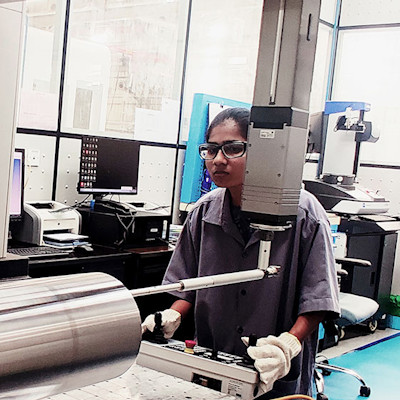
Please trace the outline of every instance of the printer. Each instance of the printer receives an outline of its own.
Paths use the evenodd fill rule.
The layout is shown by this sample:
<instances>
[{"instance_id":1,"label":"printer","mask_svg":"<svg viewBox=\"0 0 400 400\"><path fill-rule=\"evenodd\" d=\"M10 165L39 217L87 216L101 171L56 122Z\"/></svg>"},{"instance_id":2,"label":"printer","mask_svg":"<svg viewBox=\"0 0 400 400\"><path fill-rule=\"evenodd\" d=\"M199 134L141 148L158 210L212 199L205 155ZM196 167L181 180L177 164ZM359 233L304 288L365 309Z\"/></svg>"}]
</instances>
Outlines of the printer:
<instances>
[{"instance_id":1,"label":"printer","mask_svg":"<svg viewBox=\"0 0 400 400\"><path fill-rule=\"evenodd\" d=\"M44 237L46 234L65 233L79 234L81 223L81 216L78 211L61 203L54 201L37 201L33 202L25 202L22 223L18 225L12 233L14 238L19 241L39 245L44 245Z\"/></svg>"}]
</instances>

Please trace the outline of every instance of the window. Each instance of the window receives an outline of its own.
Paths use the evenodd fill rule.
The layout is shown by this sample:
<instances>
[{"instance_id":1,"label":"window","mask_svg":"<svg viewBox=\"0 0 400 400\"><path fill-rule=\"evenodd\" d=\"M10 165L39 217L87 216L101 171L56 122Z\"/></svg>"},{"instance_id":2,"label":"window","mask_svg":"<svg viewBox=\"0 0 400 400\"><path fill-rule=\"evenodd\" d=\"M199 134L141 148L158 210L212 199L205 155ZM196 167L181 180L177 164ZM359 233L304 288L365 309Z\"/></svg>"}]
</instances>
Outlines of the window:
<instances>
[{"instance_id":1,"label":"window","mask_svg":"<svg viewBox=\"0 0 400 400\"><path fill-rule=\"evenodd\" d=\"M362 146L361 157L362 161L368 161L387 164L399 165L398 149L400 145L400 139L398 133L398 127L400 123L400 107L398 103L398 94L400 90L400 79L399 75L400 61L400 28L377 28L375 29L345 30L340 32L333 94L332 100L364 101L371 104L371 110L365 114L365 119L372 122L372 129L379 129L381 133L380 139L375 143L366 143Z\"/></svg>"},{"instance_id":2,"label":"window","mask_svg":"<svg viewBox=\"0 0 400 400\"><path fill-rule=\"evenodd\" d=\"M332 28L331 28L320 23L319 26L315 59L312 84L312 89L310 97L310 113L322 111L324 110L327 90L332 44Z\"/></svg>"},{"instance_id":3,"label":"window","mask_svg":"<svg viewBox=\"0 0 400 400\"><path fill-rule=\"evenodd\" d=\"M179 104L187 18L187 1L179 0L138 1L134 0L111 0L104 2L81 0L71 0L62 120L61 131L88 134L106 133L110 136L128 137L140 140L170 143L175 143L178 132Z\"/></svg>"},{"instance_id":4,"label":"window","mask_svg":"<svg viewBox=\"0 0 400 400\"><path fill-rule=\"evenodd\" d=\"M398 23L400 19L400 2L397 0L342 0L340 23L341 26L353 26L362 25L381 24Z\"/></svg>"},{"instance_id":5,"label":"window","mask_svg":"<svg viewBox=\"0 0 400 400\"><path fill-rule=\"evenodd\" d=\"M39 0L26 2L26 29L25 42L23 50L22 87L21 85L18 127L25 128L57 131L59 99L62 52L62 48L64 31L65 1L61 0Z\"/></svg>"},{"instance_id":6,"label":"window","mask_svg":"<svg viewBox=\"0 0 400 400\"><path fill-rule=\"evenodd\" d=\"M183 107L183 122L181 136L181 140L187 140L194 93L202 93L227 98L252 104L258 53L260 28L263 0L233 0L221 2L216 2L212 0L197 0L193 1L189 40L187 68L186 67L185 97Z\"/></svg>"},{"instance_id":7,"label":"window","mask_svg":"<svg viewBox=\"0 0 400 400\"><path fill-rule=\"evenodd\" d=\"M321 3L320 15L320 19L321 19L333 25L335 23L336 9L338 1L339 0L322 0Z\"/></svg>"}]
</instances>

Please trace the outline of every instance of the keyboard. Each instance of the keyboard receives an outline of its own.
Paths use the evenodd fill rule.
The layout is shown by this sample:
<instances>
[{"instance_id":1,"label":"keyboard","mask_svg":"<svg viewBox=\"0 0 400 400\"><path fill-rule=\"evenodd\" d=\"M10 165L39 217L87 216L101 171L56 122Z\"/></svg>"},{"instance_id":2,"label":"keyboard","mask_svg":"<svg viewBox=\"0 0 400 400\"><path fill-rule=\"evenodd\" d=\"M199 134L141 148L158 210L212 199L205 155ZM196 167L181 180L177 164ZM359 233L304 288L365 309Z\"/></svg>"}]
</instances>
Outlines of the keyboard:
<instances>
[{"instance_id":1,"label":"keyboard","mask_svg":"<svg viewBox=\"0 0 400 400\"><path fill-rule=\"evenodd\" d=\"M47 246L33 246L35 247L30 247L10 248L6 251L15 255L24 256L31 258L60 257L67 257L71 252L71 250L64 250L51 247Z\"/></svg>"}]
</instances>

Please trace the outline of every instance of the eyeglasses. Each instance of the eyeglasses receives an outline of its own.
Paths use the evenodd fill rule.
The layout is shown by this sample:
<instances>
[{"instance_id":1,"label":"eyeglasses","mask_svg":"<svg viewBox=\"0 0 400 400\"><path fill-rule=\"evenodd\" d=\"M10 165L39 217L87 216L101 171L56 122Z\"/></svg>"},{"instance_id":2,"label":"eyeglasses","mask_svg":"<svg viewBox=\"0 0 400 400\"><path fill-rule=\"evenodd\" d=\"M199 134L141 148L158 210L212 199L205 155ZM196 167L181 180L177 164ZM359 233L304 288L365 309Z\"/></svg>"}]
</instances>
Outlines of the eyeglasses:
<instances>
[{"instance_id":1,"label":"eyeglasses","mask_svg":"<svg viewBox=\"0 0 400 400\"><path fill-rule=\"evenodd\" d=\"M224 156L229 159L237 158L241 157L245 154L247 147L247 143L242 141L233 141L231 142L227 142L220 145L215 144L211 143L207 143L199 145L199 153L200 157L204 160L211 160L215 159L220 149Z\"/></svg>"}]
</instances>

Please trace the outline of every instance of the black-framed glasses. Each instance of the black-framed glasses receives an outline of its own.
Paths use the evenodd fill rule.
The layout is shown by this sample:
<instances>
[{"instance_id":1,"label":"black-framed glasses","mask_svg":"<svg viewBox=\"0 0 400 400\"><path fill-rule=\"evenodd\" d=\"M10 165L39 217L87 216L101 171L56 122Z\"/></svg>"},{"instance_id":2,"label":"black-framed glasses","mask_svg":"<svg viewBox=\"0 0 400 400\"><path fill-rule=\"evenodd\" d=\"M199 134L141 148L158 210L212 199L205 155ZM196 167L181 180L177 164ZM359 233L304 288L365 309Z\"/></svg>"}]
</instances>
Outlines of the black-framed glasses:
<instances>
[{"instance_id":1,"label":"black-framed glasses","mask_svg":"<svg viewBox=\"0 0 400 400\"><path fill-rule=\"evenodd\" d=\"M211 160L215 158L220 150L221 150L224 156L229 159L242 157L246 152L247 146L247 142L239 141L233 141L229 142L226 142L220 145L212 143L207 143L199 145L199 153L200 157L204 160Z\"/></svg>"}]
</instances>

